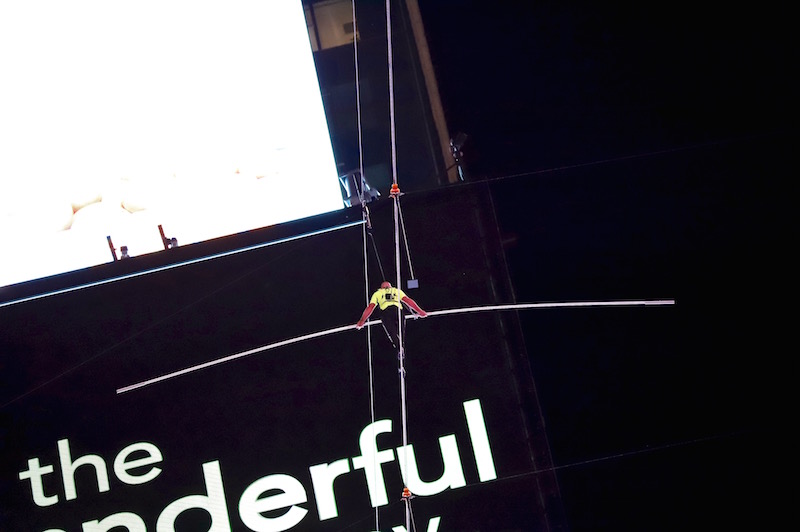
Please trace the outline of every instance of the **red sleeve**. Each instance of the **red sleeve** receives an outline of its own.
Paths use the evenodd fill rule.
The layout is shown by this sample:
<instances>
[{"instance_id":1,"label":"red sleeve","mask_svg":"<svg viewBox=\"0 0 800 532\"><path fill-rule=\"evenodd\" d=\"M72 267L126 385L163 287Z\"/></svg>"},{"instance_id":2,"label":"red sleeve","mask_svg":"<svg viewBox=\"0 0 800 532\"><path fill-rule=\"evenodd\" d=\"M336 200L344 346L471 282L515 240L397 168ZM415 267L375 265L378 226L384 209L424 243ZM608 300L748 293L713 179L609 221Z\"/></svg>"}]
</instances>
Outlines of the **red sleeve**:
<instances>
[{"instance_id":1,"label":"red sleeve","mask_svg":"<svg viewBox=\"0 0 800 532\"><path fill-rule=\"evenodd\" d=\"M361 326L364 324L371 314L376 306L374 303L370 303L365 309L363 312L361 317L357 323L357 326Z\"/></svg>"},{"instance_id":2,"label":"red sleeve","mask_svg":"<svg viewBox=\"0 0 800 532\"><path fill-rule=\"evenodd\" d=\"M427 316L427 312L420 308L416 302L411 298L406 296L401 300L405 303L415 311L421 316Z\"/></svg>"}]
</instances>

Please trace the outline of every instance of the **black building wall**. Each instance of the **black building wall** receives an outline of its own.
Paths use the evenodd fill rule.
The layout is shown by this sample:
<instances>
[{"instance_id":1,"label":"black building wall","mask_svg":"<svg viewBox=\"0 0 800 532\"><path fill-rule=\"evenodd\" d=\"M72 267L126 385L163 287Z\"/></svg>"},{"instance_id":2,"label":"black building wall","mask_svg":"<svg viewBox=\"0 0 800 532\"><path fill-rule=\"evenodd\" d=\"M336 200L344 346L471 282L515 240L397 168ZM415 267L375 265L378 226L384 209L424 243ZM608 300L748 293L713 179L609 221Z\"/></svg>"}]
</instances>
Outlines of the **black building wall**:
<instances>
[{"instance_id":1,"label":"black building wall","mask_svg":"<svg viewBox=\"0 0 800 532\"><path fill-rule=\"evenodd\" d=\"M355 62L356 51L351 44L314 52L326 114L331 132L335 157L342 173L357 169L363 163L368 182L386 196L392 181L392 155L389 59L385 2L372 1L356 3L356 19L360 38L357 44L358 69ZM429 95L425 86L419 56L405 2L392 2L392 69L394 97L395 143L398 178L406 191L429 189L447 183L446 170L430 108L430 98L439 95ZM356 90L356 75L359 81L358 96Z\"/></svg>"}]
</instances>

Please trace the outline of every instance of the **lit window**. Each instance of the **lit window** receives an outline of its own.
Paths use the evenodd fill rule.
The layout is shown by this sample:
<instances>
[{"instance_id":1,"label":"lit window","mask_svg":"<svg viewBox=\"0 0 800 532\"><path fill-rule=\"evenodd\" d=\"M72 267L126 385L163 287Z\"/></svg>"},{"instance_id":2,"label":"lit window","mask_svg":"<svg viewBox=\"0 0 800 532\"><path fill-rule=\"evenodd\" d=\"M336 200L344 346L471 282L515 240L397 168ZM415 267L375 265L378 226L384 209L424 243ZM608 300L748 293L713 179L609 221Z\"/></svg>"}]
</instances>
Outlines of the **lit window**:
<instances>
[{"instance_id":1,"label":"lit window","mask_svg":"<svg viewBox=\"0 0 800 532\"><path fill-rule=\"evenodd\" d=\"M352 45L354 38L354 26L351 0L329 0L306 6L305 12L313 51L317 51L347 45Z\"/></svg>"}]
</instances>

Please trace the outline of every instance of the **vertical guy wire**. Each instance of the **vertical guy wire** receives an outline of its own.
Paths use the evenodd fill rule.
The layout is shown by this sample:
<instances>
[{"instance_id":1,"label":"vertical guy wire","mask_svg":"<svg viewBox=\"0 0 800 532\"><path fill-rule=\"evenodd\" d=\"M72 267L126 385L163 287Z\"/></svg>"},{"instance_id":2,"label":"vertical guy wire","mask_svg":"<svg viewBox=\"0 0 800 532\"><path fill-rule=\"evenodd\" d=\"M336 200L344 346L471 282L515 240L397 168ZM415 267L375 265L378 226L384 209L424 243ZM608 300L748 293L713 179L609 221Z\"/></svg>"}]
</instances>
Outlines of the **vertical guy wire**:
<instances>
[{"instance_id":1,"label":"vertical guy wire","mask_svg":"<svg viewBox=\"0 0 800 532\"><path fill-rule=\"evenodd\" d=\"M364 178L363 149L359 67L358 48L358 29L356 13L355 0L351 1L352 10L354 49L354 62L356 97L359 159L359 177L361 181L357 186L357 191L362 185ZM368 264L368 251L367 240L370 221L365 203L365 197L361 189L359 196L362 206L362 214L364 221L362 228L364 267L364 285L366 301L366 305L369 305L370 295ZM371 344L371 327L367 327L368 362L369 380L369 402L371 423L374 439L375 421L374 380L373 354ZM380 531L378 507L375 507L375 529ZM377 467L373 467L373 470L377 476ZM377 255L377 247L375 250Z\"/></svg>"},{"instance_id":2,"label":"vertical guy wire","mask_svg":"<svg viewBox=\"0 0 800 532\"><path fill-rule=\"evenodd\" d=\"M391 149L392 161L392 173L393 183L397 185L397 168L394 99L394 91L391 12L390 0L386 0L387 40L388 70L390 117ZM408 469L407 452L408 444L407 427L406 392L404 361L404 345L403 330L402 301L401 306L398 310L398 335L400 346L399 369L400 375L402 426L402 439L405 452L406 470ZM396 289L401 289L399 222L399 194L394 199L395 267L396 265ZM410 501L405 498L406 530L410 530ZM403 478L404 486L407 486L407 479Z\"/></svg>"}]
</instances>

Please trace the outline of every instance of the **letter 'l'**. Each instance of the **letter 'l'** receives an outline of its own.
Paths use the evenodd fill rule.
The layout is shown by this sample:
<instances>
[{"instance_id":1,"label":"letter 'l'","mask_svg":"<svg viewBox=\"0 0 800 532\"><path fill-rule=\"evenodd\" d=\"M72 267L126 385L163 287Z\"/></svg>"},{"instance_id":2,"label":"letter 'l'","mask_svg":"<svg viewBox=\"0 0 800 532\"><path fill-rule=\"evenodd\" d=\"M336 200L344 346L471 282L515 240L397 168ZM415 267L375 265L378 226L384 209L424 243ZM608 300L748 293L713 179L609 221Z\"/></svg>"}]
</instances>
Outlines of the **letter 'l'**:
<instances>
[{"instance_id":1,"label":"letter 'l'","mask_svg":"<svg viewBox=\"0 0 800 532\"><path fill-rule=\"evenodd\" d=\"M488 435L480 401L479 399L474 399L463 403L465 413L473 450L477 466L480 481L483 482L496 479L497 475L489 442Z\"/></svg>"}]
</instances>

